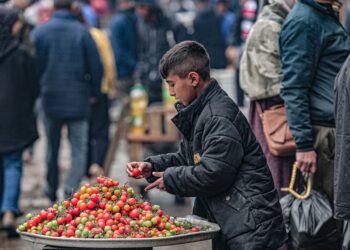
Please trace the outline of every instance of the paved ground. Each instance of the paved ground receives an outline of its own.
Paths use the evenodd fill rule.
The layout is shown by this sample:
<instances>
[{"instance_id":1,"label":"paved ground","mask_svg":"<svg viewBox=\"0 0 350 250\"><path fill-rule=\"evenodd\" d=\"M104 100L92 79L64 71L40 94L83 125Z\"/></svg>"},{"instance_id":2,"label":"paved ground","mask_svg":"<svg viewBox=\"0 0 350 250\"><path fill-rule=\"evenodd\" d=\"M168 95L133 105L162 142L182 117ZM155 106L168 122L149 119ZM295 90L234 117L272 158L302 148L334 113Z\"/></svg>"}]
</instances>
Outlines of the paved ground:
<instances>
[{"instance_id":1,"label":"paved ground","mask_svg":"<svg viewBox=\"0 0 350 250\"><path fill-rule=\"evenodd\" d=\"M44 160L46 148L45 143L46 145L43 129L41 124L39 124L40 138L35 145L34 154L32 161L24 166L22 182L22 194L20 200L20 207L24 213L36 213L42 209L47 208L50 204L43 194L42 190L44 182L45 170ZM174 203L174 196L156 190L150 192L150 198L151 202L161 205L166 213L176 216L183 216L191 213L191 199L186 199L185 205L178 205ZM115 157L110 173L110 177L117 179L122 183L128 182L130 181L126 175L124 170L125 166L128 161L127 146L125 141L123 140ZM13 240L6 239L3 234L0 233L0 250L17 250L40 249L40 247L35 247L26 242L19 239ZM61 179L63 179L66 171L69 166L69 158L70 151L66 136L64 129L62 133L63 137L60 155ZM211 244L210 241L206 241L197 243L167 247L160 247L154 249L156 250L199 250L210 249ZM129 185L136 187L138 184L133 181ZM59 196L62 200L62 191L60 188ZM24 221L24 217L18 219L19 223ZM248 109L244 109L244 113L246 113ZM85 182L90 180L84 180Z\"/></svg>"}]
</instances>

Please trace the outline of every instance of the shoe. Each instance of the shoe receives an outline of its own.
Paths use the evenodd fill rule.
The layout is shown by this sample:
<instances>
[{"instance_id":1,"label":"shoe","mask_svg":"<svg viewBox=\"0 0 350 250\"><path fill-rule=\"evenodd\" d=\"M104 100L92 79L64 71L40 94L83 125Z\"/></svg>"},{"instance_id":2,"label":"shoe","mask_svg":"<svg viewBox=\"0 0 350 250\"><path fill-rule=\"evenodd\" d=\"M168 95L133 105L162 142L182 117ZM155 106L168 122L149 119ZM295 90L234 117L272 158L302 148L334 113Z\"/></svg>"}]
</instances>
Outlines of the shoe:
<instances>
[{"instance_id":1,"label":"shoe","mask_svg":"<svg viewBox=\"0 0 350 250\"><path fill-rule=\"evenodd\" d=\"M16 230L16 226L12 225L3 225L1 229L1 230L6 232L7 238L11 239L16 238L20 237L19 236L19 235Z\"/></svg>"},{"instance_id":2,"label":"shoe","mask_svg":"<svg viewBox=\"0 0 350 250\"><path fill-rule=\"evenodd\" d=\"M14 213L10 211L5 211L3 215L2 222L1 230L4 231L6 231L7 237L8 238L18 238L19 236L19 235L16 231L16 217Z\"/></svg>"}]
</instances>

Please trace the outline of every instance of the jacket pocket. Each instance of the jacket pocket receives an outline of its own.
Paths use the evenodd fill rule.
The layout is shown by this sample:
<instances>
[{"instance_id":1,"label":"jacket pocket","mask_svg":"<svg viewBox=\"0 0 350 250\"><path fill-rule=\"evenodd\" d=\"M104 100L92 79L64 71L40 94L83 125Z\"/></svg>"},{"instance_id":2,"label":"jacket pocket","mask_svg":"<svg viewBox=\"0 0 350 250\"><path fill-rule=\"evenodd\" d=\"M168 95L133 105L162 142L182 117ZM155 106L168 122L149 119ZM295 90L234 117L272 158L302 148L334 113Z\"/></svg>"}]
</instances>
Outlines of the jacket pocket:
<instances>
[{"instance_id":1,"label":"jacket pocket","mask_svg":"<svg viewBox=\"0 0 350 250\"><path fill-rule=\"evenodd\" d=\"M236 210L237 212L241 210L245 204L246 205L248 202L248 200L236 189L232 189L228 194L222 197L223 202L228 206L229 206Z\"/></svg>"},{"instance_id":2,"label":"jacket pocket","mask_svg":"<svg viewBox=\"0 0 350 250\"><path fill-rule=\"evenodd\" d=\"M227 240L235 237L255 230L256 228L256 224L251 211L251 205L250 201L246 198L236 189L232 188L229 192L222 195L216 197L208 198L208 202L211 213L215 219L216 223L219 224L222 233L225 239Z\"/></svg>"}]
</instances>

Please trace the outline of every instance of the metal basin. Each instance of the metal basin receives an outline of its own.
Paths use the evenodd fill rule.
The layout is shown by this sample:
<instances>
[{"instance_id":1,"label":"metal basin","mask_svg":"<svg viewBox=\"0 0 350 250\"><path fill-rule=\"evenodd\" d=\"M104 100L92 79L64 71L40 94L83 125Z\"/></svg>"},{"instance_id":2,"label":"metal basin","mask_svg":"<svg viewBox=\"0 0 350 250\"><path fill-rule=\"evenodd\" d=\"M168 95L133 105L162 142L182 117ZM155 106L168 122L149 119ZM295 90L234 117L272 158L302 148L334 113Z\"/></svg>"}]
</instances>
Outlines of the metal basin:
<instances>
[{"instance_id":1,"label":"metal basin","mask_svg":"<svg viewBox=\"0 0 350 250\"><path fill-rule=\"evenodd\" d=\"M79 238L51 237L23 232L18 232L22 239L30 242L35 245L37 244L51 246L61 247L102 249L106 248L110 249L127 248L150 248L160 246L165 246L189 243L213 239L220 230L219 225L202 220L186 218L177 218L178 220L187 221L195 225L209 227L208 231L192 232L191 233L159 238L151 238L133 239L129 238L111 239L101 239Z\"/></svg>"}]
</instances>

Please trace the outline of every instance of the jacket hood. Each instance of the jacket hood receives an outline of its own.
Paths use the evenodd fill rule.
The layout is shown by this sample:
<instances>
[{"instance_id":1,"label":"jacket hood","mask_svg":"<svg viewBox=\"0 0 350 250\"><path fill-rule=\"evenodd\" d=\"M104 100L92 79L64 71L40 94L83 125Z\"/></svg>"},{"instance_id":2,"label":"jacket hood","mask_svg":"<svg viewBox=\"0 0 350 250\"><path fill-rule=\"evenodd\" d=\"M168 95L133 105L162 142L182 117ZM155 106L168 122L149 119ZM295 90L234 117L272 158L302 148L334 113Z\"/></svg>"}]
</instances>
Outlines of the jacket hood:
<instances>
[{"instance_id":1,"label":"jacket hood","mask_svg":"<svg viewBox=\"0 0 350 250\"><path fill-rule=\"evenodd\" d=\"M12 29L14 25L18 19L18 13L13 9L7 7L1 6L0 7L0 61L13 51L14 48L17 47L17 41L15 37L12 33Z\"/></svg>"},{"instance_id":2,"label":"jacket hood","mask_svg":"<svg viewBox=\"0 0 350 250\"><path fill-rule=\"evenodd\" d=\"M313 0L299 0L301 3L306 4L310 6L323 13L324 14L330 15L336 17L331 5L329 4L321 4Z\"/></svg>"},{"instance_id":3,"label":"jacket hood","mask_svg":"<svg viewBox=\"0 0 350 250\"><path fill-rule=\"evenodd\" d=\"M271 18L272 18L277 15L277 16L282 18L284 20L288 14L291 10L293 6L290 6L295 4L295 0L293 4L293 0L271 0L269 5L266 5L263 9L260 15L261 18L266 18L264 17Z\"/></svg>"}]
</instances>

